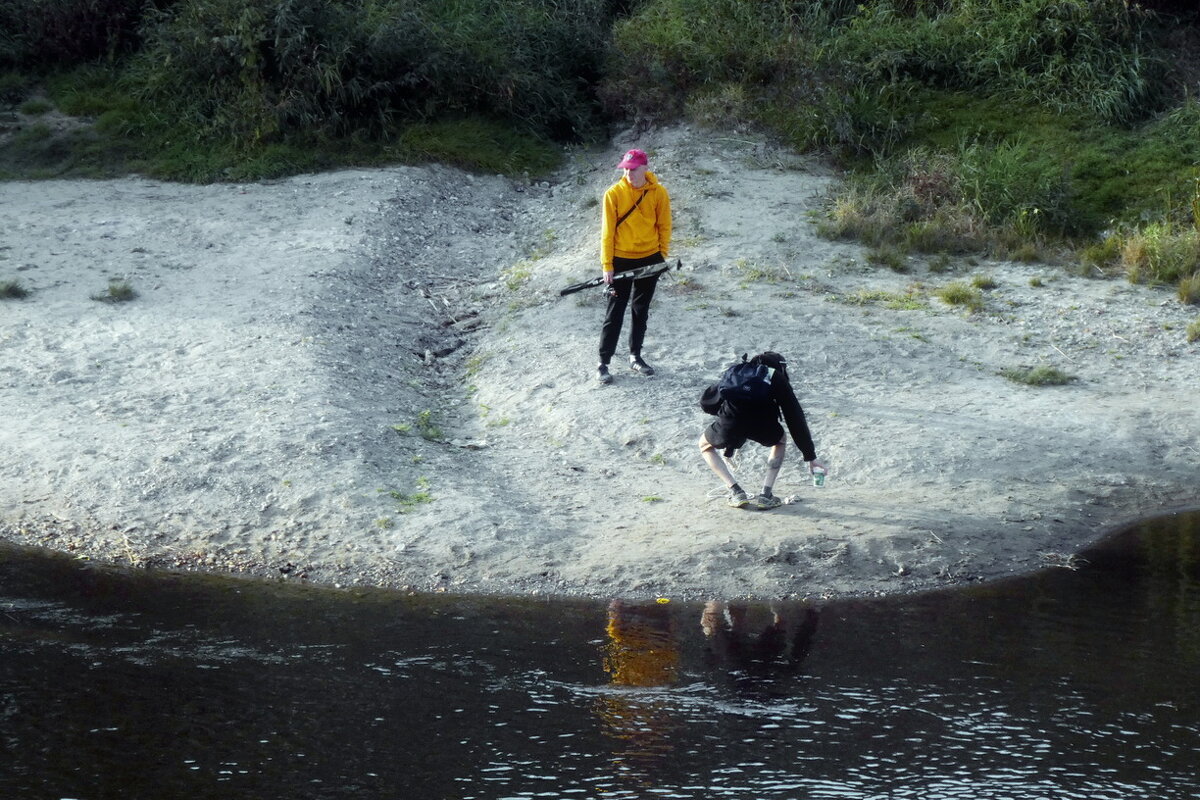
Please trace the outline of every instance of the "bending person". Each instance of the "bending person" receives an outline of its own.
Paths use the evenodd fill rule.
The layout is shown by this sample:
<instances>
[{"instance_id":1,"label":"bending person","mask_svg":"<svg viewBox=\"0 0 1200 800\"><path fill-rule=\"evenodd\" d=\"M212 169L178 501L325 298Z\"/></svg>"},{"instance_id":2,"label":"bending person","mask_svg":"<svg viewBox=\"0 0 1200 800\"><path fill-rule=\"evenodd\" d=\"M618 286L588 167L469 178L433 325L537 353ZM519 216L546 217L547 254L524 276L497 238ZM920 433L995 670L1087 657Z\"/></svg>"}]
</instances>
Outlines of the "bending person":
<instances>
[{"instance_id":1,"label":"bending person","mask_svg":"<svg viewBox=\"0 0 1200 800\"><path fill-rule=\"evenodd\" d=\"M763 389L764 398L757 400L738 400L715 384L705 389L701 399L701 407L716 418L701 435L699 445L703 459L729 489L728 505L735 508L753 507L760 510L777 508L783 502L772 491L782 466L787 448L786 436L780 421L781 416L796 445L801 451L811 473L816 468L825 466L816 460L815 449L803 410L791 386L786 369L786 361L782 355L769 351L755 356L749 363L766 366L765 379L770 385ZM745 444L749 439L769 448L762 492L751 499L736 480L726 459Z\"/></svg>"}]
</instances>

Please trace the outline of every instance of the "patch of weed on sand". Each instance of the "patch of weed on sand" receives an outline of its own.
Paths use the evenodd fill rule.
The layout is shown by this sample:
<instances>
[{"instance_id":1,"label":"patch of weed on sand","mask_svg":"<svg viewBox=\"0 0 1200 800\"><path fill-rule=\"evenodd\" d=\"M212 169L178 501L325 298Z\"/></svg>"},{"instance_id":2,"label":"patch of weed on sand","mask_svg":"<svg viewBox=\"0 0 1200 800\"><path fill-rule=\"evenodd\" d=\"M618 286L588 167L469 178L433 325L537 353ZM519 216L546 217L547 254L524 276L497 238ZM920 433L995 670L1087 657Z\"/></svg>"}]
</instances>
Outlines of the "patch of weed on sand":
<instances>
[{"instance_id":1,"label":"patch of weed on sand","mask_svg":"<svg viewBox=\"0 0 1200 800\"><path fill-rule=\"evenodd\" d=\"M1076 378L1053 367L1043 365L1031 368L1010 368L1002 370L1000 374L1004 377L1015 382L1033 386L1052 386L1063 385L1073 382Z\"/></svg>"},{"instance_id":2,"label":"patch of weed on sand","mask_svg":"<svg viewBox=\"0 0 1200 800\"><path fill-rule=\"evenodd\" d=\"M108 286L103 292L91 295L91 299L102 302L113 303L118 303L131 301L139 296L132 285L128 280L122 279L110 279Z\"/></svg>"}]
</instances>

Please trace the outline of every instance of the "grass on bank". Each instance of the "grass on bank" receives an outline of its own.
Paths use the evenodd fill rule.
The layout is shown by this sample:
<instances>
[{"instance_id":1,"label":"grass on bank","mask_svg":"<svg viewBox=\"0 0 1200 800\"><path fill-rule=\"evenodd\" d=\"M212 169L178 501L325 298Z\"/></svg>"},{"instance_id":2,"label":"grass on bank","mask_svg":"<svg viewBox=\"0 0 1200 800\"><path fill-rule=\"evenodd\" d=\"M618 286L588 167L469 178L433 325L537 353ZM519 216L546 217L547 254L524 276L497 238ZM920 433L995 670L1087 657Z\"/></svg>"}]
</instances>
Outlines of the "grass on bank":
<instances>
[{"instance_id":1,"label":"grass on bank","mask_svg":"<svg viewBox=\"0 0 1200 800\"><path fill-rule=\"evenodd\" d=\"M826 151L848 169L849 181L833 198L820 230L826 237L858 240L872 248L877 263L893 269L906 254L980 254L1026 262L1071 263L1107 229L1129 237L1156 219L1200 227L1200 106L1194 96L1198 16L1180 4L1087 0L989 0L925 2L832 0L817 4L682 0L649 0L614 29L618 63L604 83L610 103L671 116L682 111L719 126L732 119L766 128L798 148ZM1177 11L1183 18L1152 14L1145 6Z\"/></svg>"},{"instance_id":2,"label":"grass on bank","mask_svg":"<svg viewBox=\"0 0 1200 800\"><path fill-rule=\"evenodd\" d=\"M18 279L0 281L0 299L22 299L28 296L29 292Z\"/></svg>"},{"instance_id":3,"label":"grass on bank","mask_svg":"<svg viewBox=\"0 0 1200 800\"><path fill-rule=\"evenodd\" d=\"M129 281L125 279L114 279L109 280L107 288L103 291L91 296L92 300L114 304L132 301L137 298L138 294Z\"/></svg>"},{"instance_id":4,"label":"grass on bank","mask_svg":"<svg viewBox=\"0 0 1200 800\"><path fill-rule=\"evenodd\" d=\"M184 126L166 123L157 108L135 98L125 87L123 76L112 70L88 66L47 78L47 90L57 109L79 122L58 132L43 124L30 125L0 147L0 179L91 178L115 177L135 173L161 179L195 183L262 180L337 168L409 164L442 163L481 173L536 177L550 172L560 163L562 148L545 138L501 121L469 116L437 121L409 123L375 135L315 136L300 132L260 141L211 140Z\"/></svg>"},{"instance_id":5,"label":"grass on bank","mask_svg":"<svg viewBox=\"0 0 1200 800\"><path fill-rule=\"evenodd\" d=\"M246 180L342 166L435 161L490 172L539 175L558 164L557 144L596 137L604 125L593 87L604 66L611 22L622 9L606 0L572 0L563 4L536 0L337 0L179 0L151 4L138 0L6 0L0 4L0 109L21 105L29 113L50 111L42 95L67 116L88 118L87 136L41 137L52 141L0 148L0 167L8 177L120 174L133 171L180 181Z\"/></svg>"},{"instance_id":6,"label":"grass on bank","mask_svg":"<svg viewBox=\"0 0 1200 800\"><path fill-rule=\"evenodd\" d=\"M61 113L88 122L60 131L34 121L0 147L0 177L103 177L133 172L182 181L252 180L345 166L438 162L486 172L536 176L555 168L564 142L599 138L611 122L694 121L762 127L798 150L828 153L850 172L819 228L826 236L863 241L881 266L902 271L913 252L940 257L975 253L1021 261L1077 262L1083 271L1177 286L1182 300L1192 303L1195 265L1187 261L1187 232L1200 228L1200 102L1195 101L1198 17L1179 3L1128 3L1123 0L824 0L820 3L725 0L573 0L556 4L537 0L343 0L187 0L149 4L136 0L10 0L1 4L0 107L18 107L44 95ZM1145 6L1178 10L1180 19L1152 13Z\"/></svg>"},{"instance_id":7,"label":"grass on bank","mask_svg":"<svg viewBox=\"0 0 1200 800\"><path fill-rule=\"evenodd\" d=\"M1074 382L1076 378L1053 367L1042 365L1031 368L1010 368L1000 371L1002 376L1014 382L1032 386L1055 386L1064 385Z\"/></svg>"},{"instance_id":8,"label":"grass on bank","mask_svg":"<svg viewBox=\"0 0 1200 800\"><path fill-rule=\"evenodd\" d=\"M976 287L960 281L954 281L935 290L934 294L944 302L952 306L961 307L972 313L981 310L984 306L982 291Z\"/></svg>"},{"instance_id":9,"label":"grass on bank","mask_svg":"<svg viewBox=\"0 0 1200 800\"><path fill-rule=\"evenodd\" d=\"M91 299L109 303L128 302L132 300L137 300L138 294L132 283L128 282L125 278L110 278L106 289L91 296Z\"/></svg>"}]
</instances>

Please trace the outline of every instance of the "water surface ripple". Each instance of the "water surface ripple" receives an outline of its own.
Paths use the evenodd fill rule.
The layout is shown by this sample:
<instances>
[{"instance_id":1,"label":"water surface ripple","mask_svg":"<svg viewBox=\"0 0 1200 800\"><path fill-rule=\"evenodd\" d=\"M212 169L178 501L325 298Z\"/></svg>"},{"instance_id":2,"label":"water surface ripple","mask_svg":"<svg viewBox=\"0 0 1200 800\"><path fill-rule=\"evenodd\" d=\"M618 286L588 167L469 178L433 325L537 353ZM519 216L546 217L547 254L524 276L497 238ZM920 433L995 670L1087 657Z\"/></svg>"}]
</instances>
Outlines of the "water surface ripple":
<instances>
[{"instance_id":1,"label":"water surface ripple","mask_svg":"<svg viewBox=\"0 0 1200 800\"><path fill-rule=\"evenodd\" d=\"M997 584L905 597L798 604L563 602L356 592L106 569L29 550L0 549L0 798L369 798L491 800L516 798L845 799L967 798L1121 800L1200 797L1200 514L1180 514L1152 521L1112 537L1084 555L1088 564Z\"/></svg>"}]
</instances>

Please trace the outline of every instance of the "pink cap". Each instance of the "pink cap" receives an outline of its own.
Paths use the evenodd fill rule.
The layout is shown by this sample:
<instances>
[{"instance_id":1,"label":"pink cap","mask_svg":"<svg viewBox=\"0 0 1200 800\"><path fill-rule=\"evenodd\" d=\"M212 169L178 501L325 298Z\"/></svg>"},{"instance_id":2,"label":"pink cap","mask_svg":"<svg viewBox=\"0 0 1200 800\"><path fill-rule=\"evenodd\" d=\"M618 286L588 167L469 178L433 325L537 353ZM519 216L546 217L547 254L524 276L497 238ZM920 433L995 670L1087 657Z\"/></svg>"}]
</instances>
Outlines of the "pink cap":
<instances>
[{"instance_id":1,"label":"pink cap","mask_svg":"<svg viewBox=\"0 0 1200 800\"><path fill-rule=\"evenodd\" d=\"M648 158L646 153L639 149L631 149L625 153L623 160L617 166L618 169L634 169L648 164Z\"/></svg>"}]
</instances>

